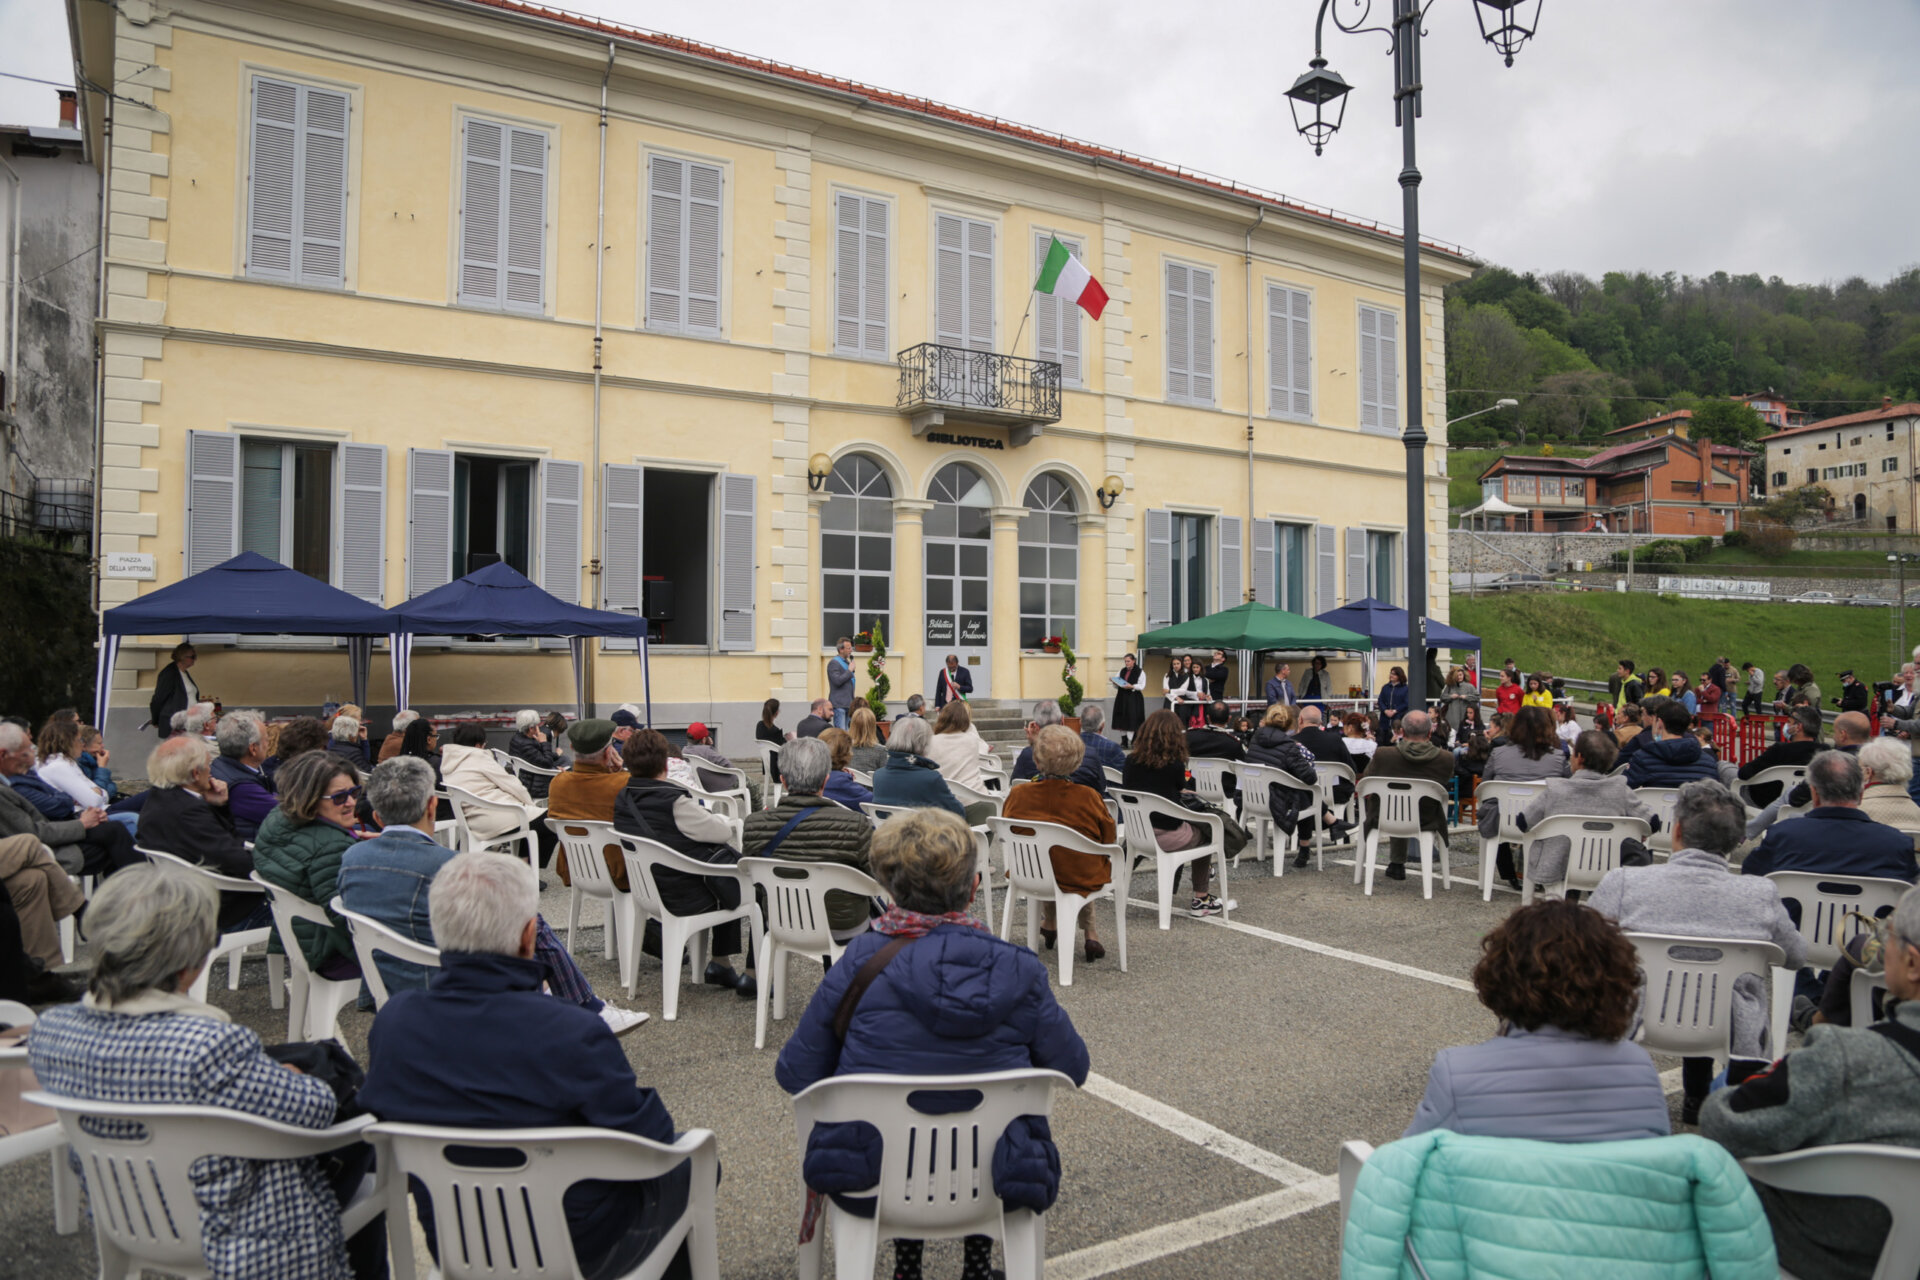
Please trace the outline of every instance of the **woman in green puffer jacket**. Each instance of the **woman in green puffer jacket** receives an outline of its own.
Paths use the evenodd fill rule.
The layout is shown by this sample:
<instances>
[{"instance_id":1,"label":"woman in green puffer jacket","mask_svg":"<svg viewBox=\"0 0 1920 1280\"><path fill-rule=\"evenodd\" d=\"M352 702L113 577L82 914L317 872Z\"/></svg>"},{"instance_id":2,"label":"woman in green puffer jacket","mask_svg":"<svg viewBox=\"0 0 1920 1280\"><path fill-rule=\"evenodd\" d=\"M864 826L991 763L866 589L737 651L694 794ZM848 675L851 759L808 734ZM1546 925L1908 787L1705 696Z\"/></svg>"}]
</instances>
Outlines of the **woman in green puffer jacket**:
<instances>
[{"instance_id":1,"label":"woman in green puffer jacket","mask_svg":"<svg viewBox=\"0 0 1920 1280\"><path fill-rule=\"evenodd\" d=\"M279 805L264 819L255 838L253 856L256 871L263 879L325 909L335 895L342 854L357 840L350 828L361 793L361 776L352 764L325 751L310 751L282 765L275 777ZM311 969L323 977L339 980L358 976L359 970L348 928L329 909L330 929L303 921L294 922L294 934ZM270 941L270 952L282 949L277 932Z\"/></svg>"}]
</instances>

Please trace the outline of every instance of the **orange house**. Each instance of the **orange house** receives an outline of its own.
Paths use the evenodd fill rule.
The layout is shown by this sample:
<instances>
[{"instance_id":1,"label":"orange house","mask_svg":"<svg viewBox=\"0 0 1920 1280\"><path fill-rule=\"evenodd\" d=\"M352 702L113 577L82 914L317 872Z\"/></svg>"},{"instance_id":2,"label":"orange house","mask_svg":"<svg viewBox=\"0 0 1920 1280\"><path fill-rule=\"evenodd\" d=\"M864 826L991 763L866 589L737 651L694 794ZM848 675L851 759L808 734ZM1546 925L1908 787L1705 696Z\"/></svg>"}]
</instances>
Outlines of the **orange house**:
<instances>
[{"instance_id":1,"label":"orange house","mask_svg":"<svg viewBox=\"0 0 1920 1280\"><path fill-rule=\"evenodd\" d=\"M1496 498L1525 509L1528 514L1504 517L1510 530L1555 532L1634 531L1677 536L1719 535L1738 524L1738 511L1751 502L1751 452L1671 433L1644 439L1631 439L1583 459L1504 455L1481 472L1482 500Z\"/></svg>"}]
</instances>

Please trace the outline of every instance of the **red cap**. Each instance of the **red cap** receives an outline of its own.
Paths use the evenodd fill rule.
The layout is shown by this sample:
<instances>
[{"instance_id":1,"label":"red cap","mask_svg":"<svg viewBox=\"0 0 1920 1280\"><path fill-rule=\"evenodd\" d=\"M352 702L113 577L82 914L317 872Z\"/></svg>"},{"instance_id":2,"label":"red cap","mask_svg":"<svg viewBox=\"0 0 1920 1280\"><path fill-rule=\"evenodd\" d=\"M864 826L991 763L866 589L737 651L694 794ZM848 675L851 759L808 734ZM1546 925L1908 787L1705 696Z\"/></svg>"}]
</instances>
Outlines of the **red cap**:
<instances>
[{"instance_id":1,"label":"red cap","mask_svg":"<svg viewBox=\"0 0 1920 1280\"><path fill-rule=\"evenodd\" d=\"M687 728L686 733L689 740L697 742L706 740L710 734L706 725L701 722L692 722Z\"/></svg>"}]
</instances>

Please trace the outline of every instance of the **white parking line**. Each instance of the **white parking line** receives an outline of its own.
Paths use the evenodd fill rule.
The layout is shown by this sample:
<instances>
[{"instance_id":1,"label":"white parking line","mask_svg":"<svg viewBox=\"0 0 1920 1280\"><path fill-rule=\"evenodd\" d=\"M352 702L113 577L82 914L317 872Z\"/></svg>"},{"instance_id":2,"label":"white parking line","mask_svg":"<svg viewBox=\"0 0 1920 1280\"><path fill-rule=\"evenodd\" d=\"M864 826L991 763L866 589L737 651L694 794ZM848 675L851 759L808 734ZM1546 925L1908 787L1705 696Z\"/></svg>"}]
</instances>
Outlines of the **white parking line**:
<instances>
[{"instance_id":1,"label":"white parking line","mask_svg":"<svg viewBox=\"0 0 1920 1280\"><path fill-rule=\"evenodd\" d=\"M1325 1175L1254 1198L1046 1260L1047 1280L1089 1280L1276 1223L1338 1201L1339 1189L1337 1175Z\"/></svg>"},{"instance_id":2,"label":"white parking line","mask_svg":"<svg viewBox=\"0 0 1920 1280\"><path fill-rule=\"evenodd\" d=\"M1213 1125L1098 1074L1089 1074L1082 1091L1109 1102L1214 1154L1222 1156L1285 1185L1300 1184L1323 1176L1315 1171L1294 1163L1236 1137Z\"/></svg>"},{"instance_id":3,"label":"white parking line","mask_svg":"<svg viewBox=\"0 0 1920 1280\"><path fill-rule=\"evenodd\" d=\"M1471 993L1475 987L1466 980L1371 956L1217 917L1205 917L1200 923L1224 928L1333 958L1340 959ZM1131 906L1157 913L1159 904L1141 899L1128 899Z\"/></svg>"}]
</instances>

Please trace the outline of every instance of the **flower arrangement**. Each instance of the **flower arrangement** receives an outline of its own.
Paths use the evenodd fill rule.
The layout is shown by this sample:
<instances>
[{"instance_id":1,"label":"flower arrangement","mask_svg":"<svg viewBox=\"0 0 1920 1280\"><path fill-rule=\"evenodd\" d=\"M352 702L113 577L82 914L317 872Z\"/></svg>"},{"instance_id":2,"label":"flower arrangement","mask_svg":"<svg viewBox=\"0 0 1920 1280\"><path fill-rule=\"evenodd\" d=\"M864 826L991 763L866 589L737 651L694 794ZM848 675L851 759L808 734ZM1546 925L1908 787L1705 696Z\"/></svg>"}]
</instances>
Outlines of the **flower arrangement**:
<instances>
[{"instance_id":1,"label":"flower arrangement","mask_svg":"<svg viewBox=\"0 0 1920 1280\"><path fill-rule=\"evenodd\" d=\"M860 633L872 644L872 655L866 664L870 683L864 699L878 722L885 723L885 701L890 688L890 680L884 673L886 651L882 626L876 623L870 632Z\"/></svg>"},{"instance_id":2,"label":"flower arrangement","mask_svg":"<svg viewBox=\"0 0 1920 1280\"><path fill-rule=\"evenodd\" d=\"M1078 708L1084 696L1084 687L1075 677L1075 666L1077 659L1071 647L1061 638L1054 636L1065 659L1063 681L1067 692L1057 699L1064 715L1071 717L1078 714Z\"/></svg>"},{"instance_id":3,"label":"flower arrangement","mask_svg":"<svg viewBox=\"0 0 1920 1280\"><path fill-rule=\"evenodd\" d=\"M1041 642L1041 647L1044 652L1051 654L1061 652L1067 643L1062 635L1045 636Z\"/></svg>"},{"instance_id":4,"label":"flower arrangement","mask_svg":"<svg viewBox=\"0 0 1920 1280\"><path fill-rule=\"evenodd\" d=\"M861 652L869 652L874 644L874 631L877 627L873 630L863 630L856 633L851 637L851 641L856 651Z\"/></svg>"}]
</instances>

